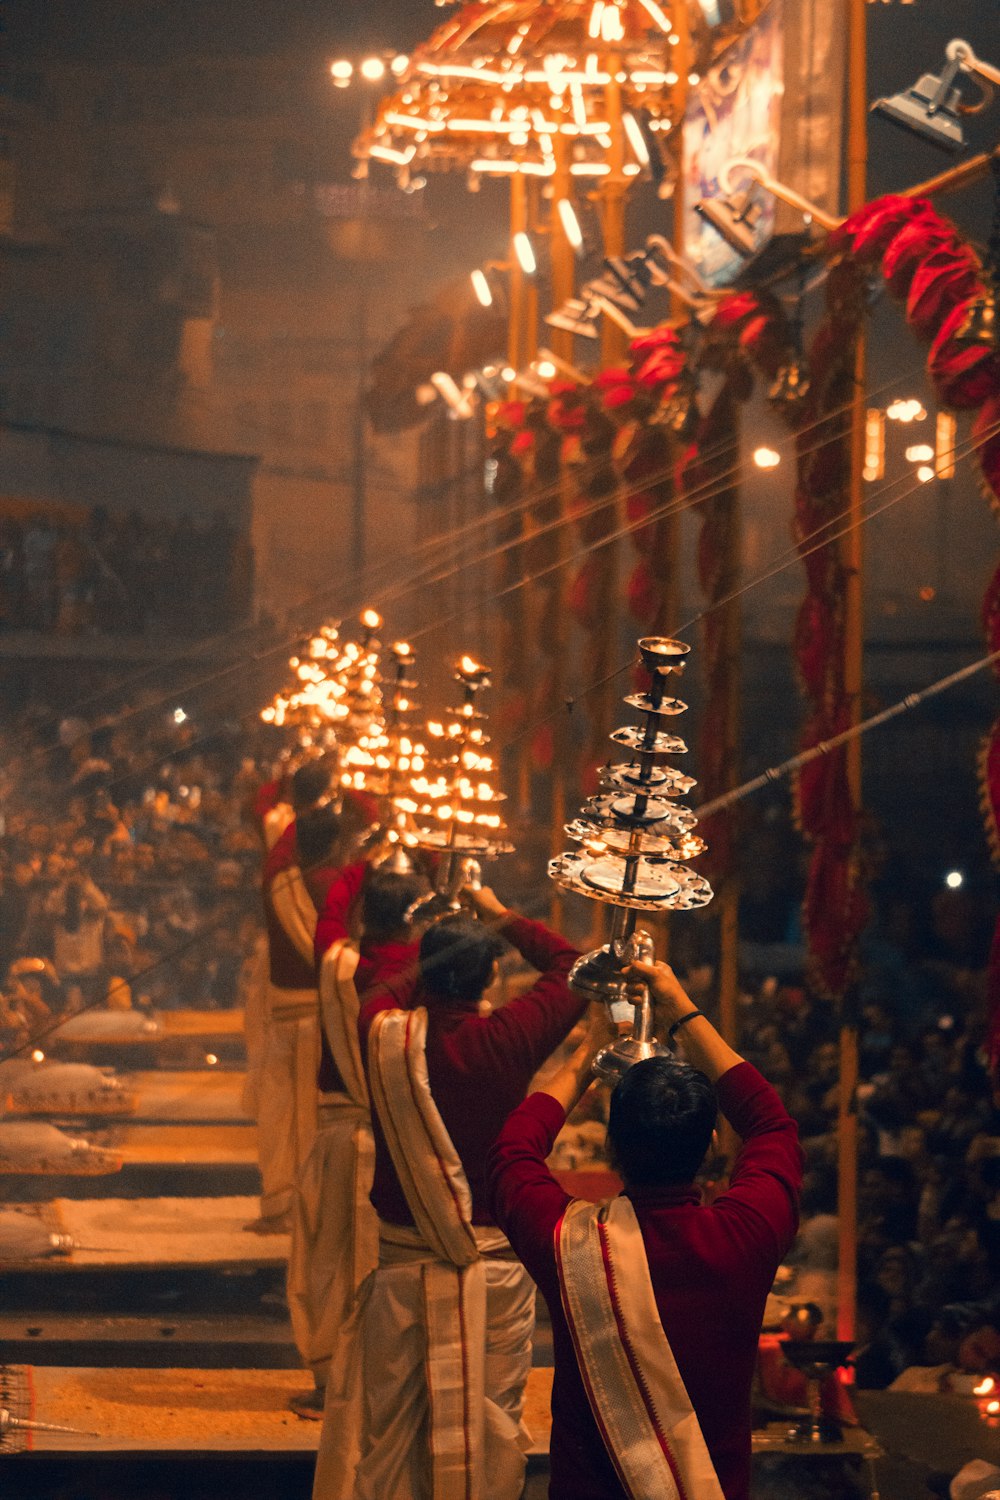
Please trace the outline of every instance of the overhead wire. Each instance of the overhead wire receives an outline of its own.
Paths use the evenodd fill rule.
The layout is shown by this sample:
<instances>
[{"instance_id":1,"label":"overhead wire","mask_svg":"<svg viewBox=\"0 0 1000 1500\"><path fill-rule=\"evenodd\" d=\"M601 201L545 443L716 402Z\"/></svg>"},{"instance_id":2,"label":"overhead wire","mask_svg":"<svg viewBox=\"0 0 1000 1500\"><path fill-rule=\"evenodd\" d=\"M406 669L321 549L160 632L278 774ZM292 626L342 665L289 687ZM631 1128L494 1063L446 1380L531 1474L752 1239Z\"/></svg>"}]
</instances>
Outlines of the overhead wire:
<instances>
[{"instance_id":1,"label":"overhead wire","mask_svg":"<svg viewBox=\"0 0 1000 1500\"><path fill-rule=\"evenodd\" d=\"M674 635L682 635L714 613L764 583L871 520L924 488L923 481L918 480L907 488L870 512L829 535L819 535L851 512L847 508L802 539L808 541L815 537L820 538L804 549L800 546L789 549L770 567L728 594L714 601L675 629ZM638 664L639 658L634 656L622 665L576 692L561 705L543 715L497 747L501 750L508 748L573 706L583 698L614 680ZM952 450L950 458L957 465L971 456L1000 431L1000 419L961 450L961 445ZM517 586L534 581L534 577L523 581ZM895 480L887 488L891 488L901 481ZM602 543L607 544L613 538L605 538Z\"/></svg>"},{"instance_id":2,"label":"overhead wire","mask_svg":"<svg viewBox=\"0 0 1000 1500\"><path fill-rule=\"evenodd\" d=\"M750 579L737 590L711 603L674 630L674 635L682 635L715 611L809 557L823 546L829 545L854 527L854 523L830 535L824 535L851 513L848 508L825 520L778 557L769 568ZM705 503L703 498L682 496L637 522L627 524L614 533L598 539L580 551L519 579L486 597L486 602L493 602L575 561L588 553L597 551L663 515L673 514L688 507L689 503ZM638 662L633 658L577 691L560 707L555 708L497 746L498 751L505 750L580 701L617 678ZM863 525L912 495L923 492L923 481L918 481L865 513L858 524ZM980 445L993 435L988 432L974 442L970 440L963 450L957 446L950 456L956 466L977 451ZM461 610L440 618L432 625L411 634L411 639L416 640L461 616ZM214 672L194 687L209 685L245 666L242 662L224 672ZM874 500L903 483L907 476L900 476L869 497ZM196 746L207 742L215 736L205 736L202 740L186 743L177 753L187 753ZM150 760L145 769L161 764L166 757L161 754ZM721 493L730 483L729 476L721 476L717 493ZM143 770L131 768L119 780L129 780ZM194 689L189 687L188 698Z\"/></svg>"},{"instance_id":3,"label":"overhead wire","mask_svg":"<svg viewBox=\"0 0 1000 1500\"><path fill-rule=\"evenodd\" d=\"M921 690L909 694L895 703L842 732L791 757L735 788L694 809L700 819L727 809L755 792L782 779L815 760L824 757L853 740L917 707L933 697L968 679L1000 661L1000 648L943 677Z\"/></svg>"},{"instance_id":4,"label":"overhead wire","mask_svg":"<svg viewBox=\"0 0 1000 1500\"><path fill-rule=\"evenodd\" d=\"M818 757L828 753L856 735L887 722L936 694L964 680L1000 658L998 650L915 694L911 694L863 723L773 768L723 798L702 806L698 811L703 816L733 802ZM715 601L676 629L676 634L683 634L715 610L734 600L857 527L863 525L913 493L919 493L923 487L922 480L856 520L852 518L849 523L831 536L824 537L803 551L801 545L789 550L770 568L723 598ZM502 751L605 684L620 676L635 664L636 658L632 658L615 670L580 690L564 705L543 716L498 747ZM175 961L190 949L226 924L225 920L212 923L123 983L131 983ZM1000 429L999 421L985 433L963 445L957 445L951 456L956 465L972 455ZM27 1041L0 1055L0 1060L18 1055L56 1031L66 1018L62 1018ZM836 523L837 517L826 520L812 535L817 535ZM514 587L521 587L533 579L520 579ZM620 530L625 535L636 526L632 524ZM607 545L613 538L602 538L597 545ZM135 768L130 768L129 778L140 773ZM161 755L155 758L158 765L165 758ZM551 566L537 573L552 572ZM83 1009L94 1008L96 1001ZM498 597L510 591L501 590ZM839 517L850 513L844 510ZM648 524L648 519L638 524ZM900 481L893 481L890 488Z\"/></svg>"},{"instance_id":5,"label":"overhead wire","mask_svg":"<svg viewBox=\"0 0 1000 1500\"><path fill-rule=\"evenodd\" d=\"M457 547L462 538L515 517L559 496L562 483L559 479L551 485L532 488L510 506L485 512L457 527L414 544L407 554L408 573L383 589L384 603L390 603L430 583L443 581L465 568L524 544L524 537L512 537L485 557L482 553L462 561ZM202 655L240 635L259 632L261 626L240 624L212 637L202 638L167 660L158 659L140 670L83 697L63 711L63 716L77 713L81 708L122 691L156 673L161 673L195 655ZM356 570L347 571L290 608L297 615L351 586L357 599L379 593L379 571L393 568L388 559L364 570L360 582ZM452 568L435 576L412 572L413 556L437 551L450 546L456 555ZM534 537L565 525L578 523L610 503L605 495L578 508L572 517L558 517L536 529ZM796 444L805 435L851 410L852 403L848 402L784 438L776 440L779 447ZM572 478L578 487L607 463L603 457L573 467ZM263 660L294 644L304 628L299 626L292 634L254 654L254 660ZM663 469L641 477L643 486L658 484L674 472L674 457ZM870 392L872 398L904 381L910 372L904 370ZM700 455L703 462L709 463L729 446L726 438ZM441 567L439 560L429 560L425 568ZM182 685L176 692L187 691Z\"/></svg>"},{"instance_id":6,"label":"overhead wire","mask_svg":"<svg viewBox=\"0 0 1000 1500\"><path fill-rule=\"evenodd\" d=\"M577 562L582 558L663 517L703 504L728 487L744 466L742 460L720 475L713 475L702 491L698 489L683 492L637 521L631 522L529 575L523 575L510 584L486 597L486 602L494 602L563 567ZM733 594L714 602L677 629L681 633L707 617L711 612L805 558L834 538L821 536L840 519L833 516L801 541L822 538L813 547L803 551L801 543L787 550L771 568L749 581ZM182 689L173 689L158 702L141 704L119 716L118 723L143 715L181 695L189 698L202 689L219 683L246 670L246 658L242 658L224 668L215 668L203 677L185 685ZM625 672L632 663L626 663L573 695L569 701L572 705ZM438 619L432 624L410 634L415 641L462 616L462 610L456 610ZM258 662L282 653L291 642L299 638L297 634L289 639L273 643L264 650L253 653L250 659ZM861 524L913 493L919 493L924 486L919 482L862 518ZM993 434L987 432L974 442L969 442L964 451L954 450L952 457L957 464L974 451ZM813 449L801 449L801 429L789 437L788 441L797 445L797 457L806 456L831 440L828 433ZM506 748L558 714L558 708L510 739L500 749ZM523 538L516 538L484 555L477 553L477 561L487 560L512 546L523 545ZM846 405L837 412L827 414L813 426L827 426L832 418L851 409ZM615 502L606 494L594 503L594 509L604 509ZM716 453L724 452L732 441L728 438L716 446ZM889 483L886 489L890 490L903 481L904 475ZM552 525L565 524L579 517L556 520ZM155 757L150 765L161 764L164 758L162 754ZM193 747L189 744L179 749L182 754ZM407 586L426 586L419 580ZM644 476L644 484L652 483L651 476Z\"/></svg>"}]
</instances>

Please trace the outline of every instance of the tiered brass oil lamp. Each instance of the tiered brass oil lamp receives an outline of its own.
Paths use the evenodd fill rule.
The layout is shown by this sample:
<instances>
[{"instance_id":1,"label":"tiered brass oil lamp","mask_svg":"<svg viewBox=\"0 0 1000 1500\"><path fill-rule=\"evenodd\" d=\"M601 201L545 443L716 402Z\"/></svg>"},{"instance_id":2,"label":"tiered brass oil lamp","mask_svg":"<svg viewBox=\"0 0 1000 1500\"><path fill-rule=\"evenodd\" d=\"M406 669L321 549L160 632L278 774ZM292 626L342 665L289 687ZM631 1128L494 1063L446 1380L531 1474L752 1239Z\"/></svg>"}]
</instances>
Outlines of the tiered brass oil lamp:
<instances>
[{"instance_id":1,"label":"tiered brass oil lamp","mask_svg":"<svg viewBox=\"0 0 1000 1500\"><path fill-rule=\"evenodd\" d=\"M632 1028L600 1053L594 1065L598 1075L614 1081L636 1062L667 1051L652 1034L652 1009L647 987L626 978L626 970L634 961L651 961L656 951L650 934L636 925L638 912L684 912L707 904L713 894L708 882L685 863L706 848L694 831L697 816L671 799L689 792L696 782L664 762L666 757L686 753L686 743L669 731L669 722L688 706L667 692L671 679L684 673L688 644L668 637L645 637L638 642L642 662L650 676L650 690L630 695L624 701L639 714L642 722L613 730L611 740L632 754L629 760L608 765L600 771L600 793L589 799L566 831L580 847L549 862L549 875L563 888L615 908L609 943L580 957L568 978L572 988L606 1004L614 1023Z\"/></svg>"}]
</instances>

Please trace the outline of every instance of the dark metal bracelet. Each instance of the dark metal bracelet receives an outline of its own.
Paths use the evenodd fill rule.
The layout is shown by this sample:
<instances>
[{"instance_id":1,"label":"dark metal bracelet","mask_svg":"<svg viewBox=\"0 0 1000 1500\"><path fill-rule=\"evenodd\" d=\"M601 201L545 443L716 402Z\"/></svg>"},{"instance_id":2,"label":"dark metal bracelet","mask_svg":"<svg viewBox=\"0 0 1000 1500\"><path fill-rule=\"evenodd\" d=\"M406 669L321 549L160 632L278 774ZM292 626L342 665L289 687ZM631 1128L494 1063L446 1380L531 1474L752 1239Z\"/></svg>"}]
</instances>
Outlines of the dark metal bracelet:
<instances>
[{"instance_id":1,"label":"dark metal bracelet","mask_svg":"<svg viewBox=\"0 0 1000 1500\"><path fill-rule=\"evenodd\" d=\"M698 1017L702 1017L704 1013L697 1009L695 1009L690 1012L686 1013L672 1024L668 1029L668 1039L672 1042L679 1029L689 1022Z\"/></svg>"}]
</instances>

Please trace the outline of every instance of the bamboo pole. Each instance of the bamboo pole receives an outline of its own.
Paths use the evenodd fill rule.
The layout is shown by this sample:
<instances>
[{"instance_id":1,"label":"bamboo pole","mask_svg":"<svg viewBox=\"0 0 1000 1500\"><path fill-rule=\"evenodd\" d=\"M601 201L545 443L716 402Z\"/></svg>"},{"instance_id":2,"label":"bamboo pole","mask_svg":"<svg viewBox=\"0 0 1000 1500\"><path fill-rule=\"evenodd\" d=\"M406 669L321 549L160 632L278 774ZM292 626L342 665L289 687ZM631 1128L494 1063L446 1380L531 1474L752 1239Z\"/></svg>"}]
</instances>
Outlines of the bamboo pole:
<instances>
[{"instance_id":1,"label":"bamboo pole","mask_svg":"<svg viewBox=\"0 0 1000 1500\"><path fill-rule=\"evenodd\" d=\"M622 119L621 87L615 76L617 63L613 57L605 60L605 66L611 76L604 89L606 116L611 143L607 156L608 172L603 179L599 194L605 256L623 256L625 252L625 209L627 185L624 173L624 129ZM604 369L620 363L626 348L625 332L612 318L605 316L602 321L601 340L601 358Z\"/></svg>"},{"instance_id":2,"label":"bamboo pole","mask_svg":"<svg viewBox=\"0 0 1000 1500\"><path fill-rule=\"evenodd\" d=\"M558 306L574 295L576 278L576 256L563 228L556 206L561 198L573 202L573 180L569 170L568 140L560 134L554 138L555 171L553 175L550 217L550 245L553 305ZM551 648L553 697L557 705L567 697L566 671L569 642L568 579L568 549L569 488L564 464L560 463L559 494L558 502L561 524L554 537L559 564L553 582L556 598L553 620L555 635ZM567 811L567 774L570 758L569 726L566 712L558 712L553 725L553 761L551 778L551 830L550 851L553 858L564 849ZM552 329L550 340L554 354L570 364L574 358L574 336L569 330ZM549 919L554 927L560 928L563 912L562 889L553 881Z\"/></svg>"},{"instance_id":3,"label":"bamboo pole","mask_svg":"<svg viewBox=\"0 0 1000 1500\"><path fill-rule=\"evenodd\" d=\"M567 237L556 206L561 199L573 204L573 179L569 171L569 141L563 134L556 134L553 138L555 168L552 178L552 196L550 201L549 234L552 292L552 305L557 308L573 297L575 291L576 269L575 252ZM572 363L574 355L574 336L569 330L552 328L547 337L554 353L568 363Z\"/></svg>"},{"instance_id":4,"label":"bamboo pole","mask_svg":"<svg viewBox=\"0 0 1000 1500\"><path fill-rule=\"evenodd\" d=\"M842 996L839 1043L840 1063L838 1098L838 1337L853 1340L856 1308L858 1125L856 1107L858 1072L858 1038L855 994ZM841 542L845 582L844 683L851 724L860 724L863 650L862 537L864 434L866 403L866 337L863 323L858 330L855 360L855 386L852 407L849 527ZM847 211L853 212L865 204L867 193L867 69L866 0L850 0L848 43L848 106ZM849 742L846 753L848 782L854 810L860 813L862 792L861 738L857 736Z\"/></svg>"},{"instance_id":5,"label":"bamboo pole","mask_svg":"<svg viewBox=\"0 0 1000 1500\"><path fill-rule=\"evenodd\" d=\"M508 348L508 365L516 373L522 366L527 297L526 276L513 250L514 236L518 233L528 231L528 200L526 179L519 173L513 173L510 184L510 214ZM511 396L516 392L512 384Z\"/></svg>"}]
</instances>

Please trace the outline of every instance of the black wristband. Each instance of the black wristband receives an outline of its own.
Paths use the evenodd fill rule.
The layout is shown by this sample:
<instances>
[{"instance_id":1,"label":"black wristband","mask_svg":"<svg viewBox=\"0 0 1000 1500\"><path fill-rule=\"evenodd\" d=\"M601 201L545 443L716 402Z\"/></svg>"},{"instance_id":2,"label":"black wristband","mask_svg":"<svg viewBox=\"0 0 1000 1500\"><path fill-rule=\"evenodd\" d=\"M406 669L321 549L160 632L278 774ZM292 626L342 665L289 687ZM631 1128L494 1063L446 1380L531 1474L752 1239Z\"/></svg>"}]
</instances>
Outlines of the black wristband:
<instances>
[{"instance_id":1,"label":"black wristband","mask_svg":"<svg viewBox=\"0 0 1000 1500\"><path fill-rule=\"evenodd\" d=\"M673 1041L678 1031L689 1022L698 1017L704 1016L700 1009L695 1009L690 1012L686 1013L673 1023L668 1029L668 1040Z\"/></svg>"}]
</instances>

